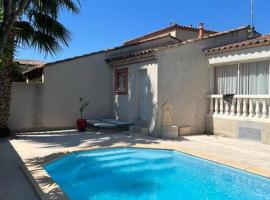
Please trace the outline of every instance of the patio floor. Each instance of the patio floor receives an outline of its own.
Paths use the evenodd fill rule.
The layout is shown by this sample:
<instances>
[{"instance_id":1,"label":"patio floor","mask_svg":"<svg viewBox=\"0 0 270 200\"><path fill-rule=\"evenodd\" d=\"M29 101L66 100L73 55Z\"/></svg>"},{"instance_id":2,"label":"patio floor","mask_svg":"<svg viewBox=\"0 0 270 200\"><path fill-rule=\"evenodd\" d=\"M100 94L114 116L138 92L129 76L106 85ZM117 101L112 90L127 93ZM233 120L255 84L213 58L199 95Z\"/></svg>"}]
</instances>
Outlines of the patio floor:
<instances>
[{"instance_id":1,"label":"patio floor","mask_svg":"<svg viewBox=\"0 0 270 200\"><path fill-rule=\"evenodd\" d=\"M89 132L81 133L74 131L62 131L58 132L30 133L19 134L17 139L10 142L23 160L31 168L27 168L34 174L38 171L36 167L41 165L50 160L58 157L67 152L90 149L112 147L122 146L129 147L162 148L160 149L172 149L180 151L231 166L254 173L265 176L270 178L270 145L263 144L244 140L240 140L214 136L201 135L199 136L187 136L177 140L165 140L136 134L131 136L127 133L116 133L98 134L94 132ZM35 174L34 176L44 192L44 185L52 186L43 180L43 172L37 176ZM40 166L39 171L44 171ZM51 199L56 199L55 194Z\"/></svg>"},{"instance_id":2,"label":"patio floor","mask_svg":"<svg viewBox=\"0 0 270 200\"><path fill-rule=\"evenodd\" d=\"M39 199L32 186L28 179L26 177L21 167L21 162L22 162L20 158L12 146L7 139L0 138L0 164L0 199L3 200L37 200Z\"/></svg>"}]
</instances>

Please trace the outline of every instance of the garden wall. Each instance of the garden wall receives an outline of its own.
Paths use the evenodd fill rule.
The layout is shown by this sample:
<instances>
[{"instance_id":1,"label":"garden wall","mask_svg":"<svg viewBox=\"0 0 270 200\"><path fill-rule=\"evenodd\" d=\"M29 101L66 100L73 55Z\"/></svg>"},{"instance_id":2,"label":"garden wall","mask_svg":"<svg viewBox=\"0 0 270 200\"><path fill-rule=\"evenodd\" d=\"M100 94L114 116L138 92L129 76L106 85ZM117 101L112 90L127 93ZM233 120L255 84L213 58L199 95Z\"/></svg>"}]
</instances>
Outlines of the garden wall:
<instances>
[{"instance_id":1,"label":"garden wall","mask_svg":"<svg viewBox=\"0 0 270 200\"><path fill-rule=\"evenodd\" d=\"M44 75L45 79L43 84L13 83L12 90L11 110L10 113L9 125L12 131L31 130L47 130L56 129L75 128L76 120L80 117L79 108L80 107L79 98L83 97L90 102L84 113L84 118L90 119L107 118L112 118L112 69L104 62L104 54L100 53L76 58L49 64L44 70Z\"/></svg>"},{"instance_id":2,"label":"garden wall","mask_svg":"<svg viewBox=\"0 0 270 200\"><path fill-rule=\"evenodd\" d=\"M9 125L12 130L25 130L37 128L42 126L42 111L41 107L43 99L43 86L42 84L34 83L28 83L30 84L22 83L13 83L12 86L11 104L9 121Z\"/></svg>"}]
</instances>

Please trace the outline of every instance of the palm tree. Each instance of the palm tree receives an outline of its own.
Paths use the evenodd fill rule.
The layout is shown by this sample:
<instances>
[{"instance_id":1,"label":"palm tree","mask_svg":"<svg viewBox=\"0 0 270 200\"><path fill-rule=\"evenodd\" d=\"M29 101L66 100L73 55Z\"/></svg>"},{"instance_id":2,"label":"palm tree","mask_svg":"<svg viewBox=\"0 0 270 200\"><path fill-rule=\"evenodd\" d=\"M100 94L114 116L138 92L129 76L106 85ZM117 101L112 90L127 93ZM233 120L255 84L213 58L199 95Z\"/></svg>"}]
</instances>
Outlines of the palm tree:
<instances>
[{"instance_id":1,"label":"palm tree","mask_svg":"<svg viewBox=\"0 0 270 200\"><path fill-rule=\"evenodd\" d=\"M67 46L70 39L70 32L59 21L59 14L61 10L65 9L75 14L79 13L79 8L80 4L79 0L0 0L0 21L0 62L1 60L0 69L0 136L4 136L9 135L8 121L10 105L11 89L11 75L14 53L18 47L32 47L36 49L40 52L43 52L47 54L57 54L62 50L61 43Z\"/></svg>"}]
</instances>

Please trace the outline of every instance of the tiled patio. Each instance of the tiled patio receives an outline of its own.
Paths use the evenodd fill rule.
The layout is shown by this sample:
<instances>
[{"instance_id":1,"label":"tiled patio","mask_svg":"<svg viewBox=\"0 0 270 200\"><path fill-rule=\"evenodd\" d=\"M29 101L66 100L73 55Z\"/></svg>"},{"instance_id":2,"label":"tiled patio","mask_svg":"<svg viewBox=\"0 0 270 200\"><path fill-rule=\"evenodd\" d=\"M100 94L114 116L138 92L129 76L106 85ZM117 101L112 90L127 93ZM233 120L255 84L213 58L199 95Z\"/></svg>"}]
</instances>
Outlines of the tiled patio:
<instances>
[{"instance_id":1,"label":"tiled patio","mask_svg":"<svg viewBox=\"0 0 270 200\"><path fill-rule=\"evenodd\" d=\"M61 195L62 195L57 185L55 185L49 181L46 173L41 166L48 161L56 158L68 152L81 150L121 146L130 147L159 148L164 149L172 149L180 151L224 164L239 168L247 171L265 176L270 178L270 145L266 145L259 143L249 141L226 138L222 137L202 135L198 136L190 136L184 137L178 140L166 140L135 134L131 136L127 133L116 133L98 134L94 132L89 132L81 133L74 131L62 131L58 132L53 132L20 134L16 140L12 140L11 143L26 164L28 168L32 173L38 184L44 192L50 194L47 198L52 199L57 197L55 191Z\"/></svg>"}]
</instances>

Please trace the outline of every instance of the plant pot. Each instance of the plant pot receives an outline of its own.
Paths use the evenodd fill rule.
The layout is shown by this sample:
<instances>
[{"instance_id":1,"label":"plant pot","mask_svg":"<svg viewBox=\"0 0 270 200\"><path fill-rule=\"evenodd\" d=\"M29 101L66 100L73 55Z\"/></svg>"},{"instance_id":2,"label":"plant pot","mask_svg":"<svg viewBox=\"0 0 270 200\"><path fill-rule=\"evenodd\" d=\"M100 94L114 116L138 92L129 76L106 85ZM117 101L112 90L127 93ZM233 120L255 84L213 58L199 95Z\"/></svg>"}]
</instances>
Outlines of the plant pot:
<instances>
[{"instance_id":1,"label":"plant pot","mask_svg":"<svg viewBox=\"0 0 270 200\"><path fill-rule=\"evenodd\" d=\"M78 131L84 132L86 130L87 126L87 121L84 119L78 119L76 124L77 126Z\"/></svg>"}]
</instances>

